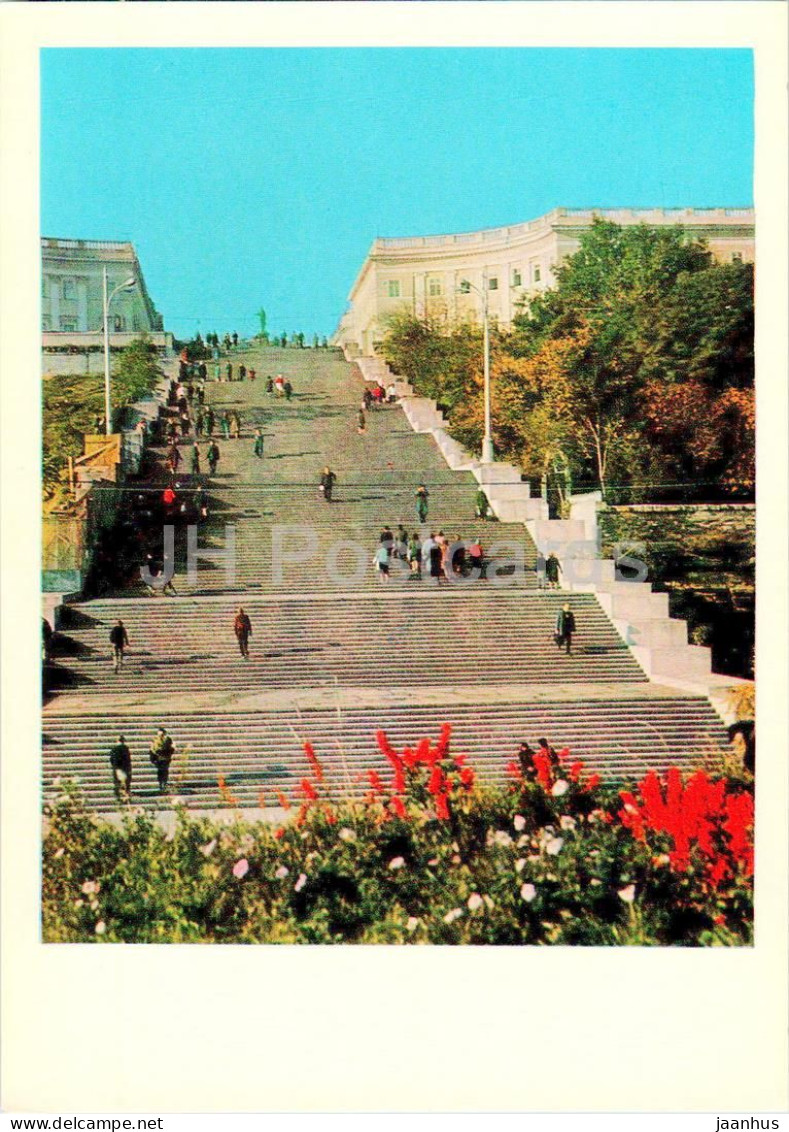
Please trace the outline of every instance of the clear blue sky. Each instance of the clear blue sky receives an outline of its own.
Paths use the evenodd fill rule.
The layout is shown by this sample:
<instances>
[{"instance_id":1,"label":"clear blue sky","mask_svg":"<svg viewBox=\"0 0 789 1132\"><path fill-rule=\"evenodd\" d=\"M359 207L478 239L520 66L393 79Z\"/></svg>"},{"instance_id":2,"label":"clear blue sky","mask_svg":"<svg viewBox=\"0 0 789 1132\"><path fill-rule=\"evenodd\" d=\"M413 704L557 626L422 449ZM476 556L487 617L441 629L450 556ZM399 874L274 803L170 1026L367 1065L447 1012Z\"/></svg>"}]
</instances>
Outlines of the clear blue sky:
<instances>
[{"instance_id":1,"label":"clear blue sky","mask_svg":"<svg viewBox=\"0 0 789 1132\"><path fill-rule=\"evenodd\" d=\"M325 49L46 50L42 52L42 236L133 240L150 292L168 327L181 337L211 330L256 331L255 311L266 308L270 332L332 333L371 241L379 236L422 235L522 222L556 207L744 206L752 205L753 93L752 55L747 50Z\"/></svg>"}]
</instances>

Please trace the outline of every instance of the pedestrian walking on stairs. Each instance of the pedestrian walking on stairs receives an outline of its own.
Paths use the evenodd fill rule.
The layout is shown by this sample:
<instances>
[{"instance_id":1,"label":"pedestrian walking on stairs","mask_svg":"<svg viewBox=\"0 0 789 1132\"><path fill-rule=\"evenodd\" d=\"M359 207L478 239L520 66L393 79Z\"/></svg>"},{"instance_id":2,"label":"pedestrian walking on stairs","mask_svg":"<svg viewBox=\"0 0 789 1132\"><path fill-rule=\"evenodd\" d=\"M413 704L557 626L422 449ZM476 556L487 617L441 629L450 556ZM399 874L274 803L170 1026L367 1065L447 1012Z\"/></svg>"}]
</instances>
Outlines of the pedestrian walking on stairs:
<instances>
[{"instance_id":1,"label":"pedestrian walking on stairs","mask_svg":"<svg viewBox=\"0 0 789 1132\"><path fill-rule=\"evenodd\" d=\"M419 523L423 525L426 521L428 513L428 506L429 492L424 484L420 484L415 494L416 502L416 512Z\"/></svg>"},{"instance_id":2,"label":"pedestrian walking on stairs","mask_svg":"<svg viewBox=\"0 0 789 1132\"><path fill-rule=\"evenodd\" d=\"M165 793L168 785L170 766L175 753L174 743L164 727L160 727L151 745L149 752L149 759L152 765L156 768L158 784L160 793Z\"/></svg>"},{"instance_id":3,"label":"pedestrian walking on stairs","mask_svg":"<svg viewBox=\"0 0 789 1132\"><path fill-rule=\"evenodd\" d=\"M230 419L229 414L226 410L222 415L220 422L220 426L222 431L223 437L226 441L230 439Z\"/></svg>"},{"instance_id":4,"label":"pedestrian walking on stairs","mask_svg":"<svg viewBox=\"0 0 789 1132\"><path fill-rule=\"evenodd\" d=\"M357 432L361 435L366 432L366 420L364 410L360 407L357 417Z\"/></svg>"},{"instance_id":5,"label":"pedestrian walking on stairs","mask_svg":"<svg viewBox=\"0 0 789 1132\"><path fill-rule=\"evenodd\" d=\"M216 470L220 457L220 451L216 442L212 440L206 454L211 475L214 476L216 474Z\"/></svg>"},{"instance_id":6,"label":"pedestrian walking on stairs","mask_svg":"<svg viewBox=\"0 0 789 1132\"><path fill-rule=\"evenodd\" d=\"M113 785L116 798L119 802L130 802L132 767L131 752L125 741L125 737L121 734L118 738L118 743L110 749L109 758L111 768Z\"/></svg>"},{"instance_id":7,"label":"pedestrian walking on stairs","mask_svg":"<svg viewBox=\"0 0 789 1132\"><path fill-rule=\"evenodd\" d=\"M264 439L260 428L255 429L254 442L254 455L259 458L262 458L264 454Z\"/></svg>"},{"instance_id":8,"label":"pedestrian walking on stairs","mask_svg":"<svg viewBox=\"0 0 789 1132\"><path fill-rule=\"evenodd\" d=\"M337 479L335 474L327 465L323 471L320 480L319 488L326 502L331 502L334 485Z\"/></svg>"},{"instance_id":9,"label":"pedestrian walking on stairs","mask_svg":"<svg viewBox=\"0 0 789 1132\"><path fill-rule=\"evenodd\" d=\"M561 566L559 561L555 554L551 552L546 560L545 566L548 588L553 589L558 588L559 582L559 574L561 571Z\"/></svg>"},{"instance_id":10,"label":"pedestrian walking on stairs","mask_svg":"<svg viewBox=\"0 0 789 1132\"><path fill-rule=\"evenodd\" d=\"M558 647L565 646L567 655L571 655L571 650L572 636L576 629L576 625L574 615L571 610L569 603L565 603L557 615L555 635L555 640Z\"/></svg>"},{"instance_id":11,"label":"pedestrian walking on stairs","mask_svg":"<svg viewBox=\"0 0 789 1132\"><path fill-rule=\"evenodd\" d=\"M242 607L238 607L234 621L234 630L242 657L249 659L248 643L248 639L252 632L252 628L250 619Z\"/></svg>"},{"instance_id":12,"label":"pedestrian walking on stairs","mask_svg":"<svg viewBox=\"0 0 789 1132\"><path fill-rule=\"evenodd\" d=\"M113 668L117 674L122 667L124 656L124 649L129 646L129 639L126 629L122 620L118 619L115 626L110 631L109 637L113 650Z\"/></svg>"},{"instance_id":13,"label":"pedestrian walking on stairs","mask_svg":"<svg viewBox=\"0 0 789 1132\"><path fill-rule=\"evenodd\" d=\"M241 432L241 425L238 413L234 412L230 417L230 434L233 439L238 439Z\"/></svg>"},{"instance_id":14,"label":"pedestrian walking on stairs","mask_svg":"<svg viewBox=\"0 0 789 1132\"><path fill-rule=\"evenodd\" d=\"M213 408L209 406L205 419L205 428L206 434L210 439L213 435L213 431L215 426L215 416Z\"/></svg>"}]
</instances>

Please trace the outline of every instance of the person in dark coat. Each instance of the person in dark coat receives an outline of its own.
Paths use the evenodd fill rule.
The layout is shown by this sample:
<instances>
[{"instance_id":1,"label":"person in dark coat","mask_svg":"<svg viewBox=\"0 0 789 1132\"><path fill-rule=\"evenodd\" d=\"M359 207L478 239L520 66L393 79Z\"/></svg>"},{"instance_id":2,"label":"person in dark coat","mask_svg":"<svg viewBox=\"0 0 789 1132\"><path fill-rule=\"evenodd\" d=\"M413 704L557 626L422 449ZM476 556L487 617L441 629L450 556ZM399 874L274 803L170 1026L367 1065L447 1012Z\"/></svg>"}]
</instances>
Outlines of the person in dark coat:
<instances>
[{"instance_id":1,"label":"person in dark coat","mask_svg":"<svg viewBox=\"0 0 789 1132\"><path fill-rule=\"evenodd\" d=\"M334 472L327 466L324 469L320 479L320 489L325 500L330 503L332 499L333 488L337 478Z\"/></svg>"},{"instance_id":2,"label":"person in dark coat","mask_svg":"<svg viewBox=\"0 0 789 1132\"><path fill-rule=\"evenodd\" d=\"M198 443L195 441L191 455L191 474L200 474L200 451Z\"/></svg>"},{"instance_id":3,"label":"person in dark coat","mask_svg":"<svg viewBox=\"0 0 789 1132\"><path fill-rule=\"evenodd\" d=\"M125 737L121 734L118 738L118 742L110 749L109 757L115 794L117 801L130 802L132 770L131 752L125 741Z\"/></svg>"},{"instance_id":4,"label":"person in dark coat","mask_svg":"<svg viewBox=\"0 0 789 1132\"><path fill-rule=\"evenodd\" d=\"M536 770L533 760L535 752L528 743L524 741L520 745L518 752L518 760L523 777L527 779L536 777Z\"/></svg>"},{"instance_id":5,"label":"person in dark coat","mask_svg":"<svg viewBox=\"0 0 789 1132\"><path fill-rule=\"evenodd\" d=\"M240 381L244 381L247 373L245 365L243 363L238 366L238 375Z\"/></svg>"},{"instance_id":6,"label":"person in dark coat","mask_svg":"<svg viewBox=\"0 0 789 1132\"><path fill-rule=\"evenodd\" d=\"M209 406L205 418L205 428L206 434L209 438L212 437L215 424L215 416L213 408Z\"/></svg>"},{"instance_id":7,"label":"person in dark coat","mask_svg":"<svg viewBox=\"0 0 789 1132\"><path fill-rule=\"evenodd\" d=\"M292 383L288 380L286 380L283 387L284 394L287 401L290 401L292 397L293 389Z\"/></svg>"},{"instance_id":8,"label":"person in dark coat","mask_svg":"<svg viewBox=\"0 0 789 1132\"><path fill-rule=\"evenodd\" d=\"M160 727L151 745L149 752L149 760L156 769L160 793L166 792L168 783L170 766L175 753L174 744L164 727Z\"/></svg>"},{"instance_id":9,"label":"person in dark coat","mask_svg":"<svg viewBox=\"0 0 789 1132\"><path fill-rule=\"evenodd\" d=\"M548 588L557 588L559 583L559 574L561 571L561 566L558 559L552 551L545 562L545 566Z\"/></svg>"},{"instance_id":10,"label":"person in dark coat","mask_svg":"<svg viewBox=\"0 0 789 1132\"><path fill-rule=\"evenodd\" d=\"M428 513L428 503L429 493L426 487L422 483L418 488L415 494L416 502L416 512L419 523L422 524L426 521Z\"/></svg>"},{"instance_id":11,"label":"person in dark coat","mask_svg":"<svg viewBox=\"0 0 789 1132\"><path fill-rule=\"evenodd\" d=\"M242 657L249 659L248 643L248 639L252 632L252 628L250 619L241 606L239 607L235 616L234 623L234 630Z\"/></svg>"},{"instance_id":12,"label":"person in dark coat","mask_svg":"<svg viewBox=\"0 0 789 1132\"><path fill-rule=\"evenodd\" d=\"M490 506L485 492L481 486L476 493L475 504L475 509L476 517L483 520L487 520L490 510Z\"/></svg>"},{"instance_id":13,"label":"person in dark coat","mask_svg":"<svg viewBox=\"0 0 789 1132\"><path fill-rule=\"evenodd\" d=\"M262 458L264 454L264 438L260 428L256 428L254 436L254 445L253 449L255 457Z\"/></svg>"},{"instance_id":14,"label":"person in dark coat","mask_svg":"<svg viewBox=\"0 0 789 1132\"><path fill-rule=\"evenodd\" d=\"M566 646L566 653L570 656L571 650L572 636L576 628L574 615L571 610L569 603L565 603L557 616L555 637L558 647Z\"/></svg>"},{"instance_id":15,"label":"person in dark coat","mask_svg":"<svg viewBox=\"0 0 789 1132\"><path fill-rule=\"evenodd\" d=\"M220 457L220 451L218 446L215 441L212 440L206 454L209 466L211 476L216 475L216 470Z\"/></svg>"},{"instance_id":16,"label":"person in dark coat","mask_svg":"<svg viewBox=\"0 0 789 1132\"><path fill-rule=\"evenodd\" d=\"M46 618L42 618L42 658L45 663L50 660L51 650L54 633L50 624Z\"/></svg>"},{"instance_id":17,"label":"person in dark coat","mask_svg":"<svg viewBox=\"0 0 789 1132\"><path fill-rule=\"evenodd\" d=\"M115 626L110 631L109 638L113 648L113 664L114 670L117 674L122 666L124 656L124 649L129 646L129 638L126 629L122 620L118 619Z\"/></svg>"}]
</instances>

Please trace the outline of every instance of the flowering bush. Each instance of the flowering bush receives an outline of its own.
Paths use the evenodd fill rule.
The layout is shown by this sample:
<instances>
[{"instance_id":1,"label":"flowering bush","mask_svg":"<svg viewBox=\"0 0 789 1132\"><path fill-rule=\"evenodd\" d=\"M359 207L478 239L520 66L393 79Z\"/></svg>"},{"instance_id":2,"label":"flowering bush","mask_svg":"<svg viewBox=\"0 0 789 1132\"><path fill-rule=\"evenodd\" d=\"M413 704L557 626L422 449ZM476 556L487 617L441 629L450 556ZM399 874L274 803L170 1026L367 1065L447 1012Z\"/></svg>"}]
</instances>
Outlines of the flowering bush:
<instances>
[{"instance_id":1,"label":"flowering bush","mask_svg":"<svg viewBox=\"0 0 789 1132\"><path fill-rule=\"evenodd\" d=\"M752 941L753 803L747 784L697 771L686 782L676 769L664 781L651 772L633 789L619 791L590 774L566 752L540 751L510 766L507 787L481 786L464 758L450 755L450 727L444 727L435 746L427 740L398 752L380 731L376 739L391 773L366 773L367 795L362 802L338 801L328 791L322 765L309 743L304 747L311 773L298 783L299 804L279 793L282 825L244 822L238 810L226 820L193 817L179 804L169 830L143 811L128 811L120 826L99 821L85 811L77 791L70 785L47 807L43 865L43 928L46 941L346 943L733 945ZM225 806L235 803L222 782L218 792Z\"/></svg>"}]
</instances>

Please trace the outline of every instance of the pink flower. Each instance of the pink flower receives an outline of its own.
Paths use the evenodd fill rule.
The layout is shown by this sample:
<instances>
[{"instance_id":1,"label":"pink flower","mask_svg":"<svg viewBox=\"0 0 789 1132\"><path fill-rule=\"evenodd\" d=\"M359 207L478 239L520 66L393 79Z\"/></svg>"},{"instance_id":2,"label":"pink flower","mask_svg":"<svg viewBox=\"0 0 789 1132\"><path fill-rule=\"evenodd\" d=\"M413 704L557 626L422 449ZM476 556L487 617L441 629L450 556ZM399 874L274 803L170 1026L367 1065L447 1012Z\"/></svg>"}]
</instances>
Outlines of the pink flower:
<instances>
[{"instance_id":1,"label":"pink flower","mask_svg":"<svg viewBox=\"0 0 789 1132\"><path fill-rule=\"evenodd\" d=\"M249 870L249 863L246 858L242 858L234 864L232 871L233 875L238 879L242 879L246 875Z\"/></svg>"}]
</instances>

